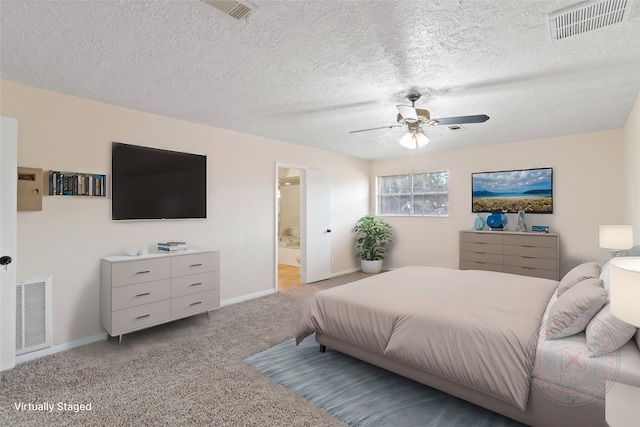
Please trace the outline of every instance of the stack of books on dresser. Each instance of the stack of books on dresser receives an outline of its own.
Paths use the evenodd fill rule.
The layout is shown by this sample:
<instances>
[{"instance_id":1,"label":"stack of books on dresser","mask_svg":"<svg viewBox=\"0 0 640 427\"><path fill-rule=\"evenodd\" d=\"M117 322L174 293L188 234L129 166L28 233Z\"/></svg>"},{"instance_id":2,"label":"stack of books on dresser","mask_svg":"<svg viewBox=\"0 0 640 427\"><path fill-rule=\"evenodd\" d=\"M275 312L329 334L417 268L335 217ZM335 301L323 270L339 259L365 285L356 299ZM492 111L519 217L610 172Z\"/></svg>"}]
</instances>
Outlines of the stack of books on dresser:
<instances>
[{"instance_id":1,"label":"stack of books on dresser","mask_svg":"<svg viewBox=\"0 0 640 427\"><path fill-rule=\"evenodd\" d=\"M172 252L176 251L187 250L188 248L187 244L184 242L177 242L171 241L173 242L162 242L158 243L158 250L161 251L167 251Z\"/></svg>"}]
</instances>

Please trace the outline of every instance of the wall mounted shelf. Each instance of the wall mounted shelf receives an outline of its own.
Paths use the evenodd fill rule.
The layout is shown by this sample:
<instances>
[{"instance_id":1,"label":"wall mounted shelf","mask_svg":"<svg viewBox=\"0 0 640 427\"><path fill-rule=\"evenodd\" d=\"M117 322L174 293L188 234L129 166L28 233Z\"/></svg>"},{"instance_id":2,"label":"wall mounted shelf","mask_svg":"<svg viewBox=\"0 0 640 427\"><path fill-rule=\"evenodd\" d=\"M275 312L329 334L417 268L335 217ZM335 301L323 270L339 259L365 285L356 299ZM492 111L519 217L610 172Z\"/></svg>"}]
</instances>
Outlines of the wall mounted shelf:
<instances>
[{"instance_id":1,"label":"wall mounted shelf","mask_svg":"<svg viewBox=\"0 0 640 427\"><path fill-rule=\"evenodd\" d=\"M49 176L49 195L80 196L85 196L106 197L106 175L100 174L73 172L50 171Z\"/></svg>"}]
</instances>

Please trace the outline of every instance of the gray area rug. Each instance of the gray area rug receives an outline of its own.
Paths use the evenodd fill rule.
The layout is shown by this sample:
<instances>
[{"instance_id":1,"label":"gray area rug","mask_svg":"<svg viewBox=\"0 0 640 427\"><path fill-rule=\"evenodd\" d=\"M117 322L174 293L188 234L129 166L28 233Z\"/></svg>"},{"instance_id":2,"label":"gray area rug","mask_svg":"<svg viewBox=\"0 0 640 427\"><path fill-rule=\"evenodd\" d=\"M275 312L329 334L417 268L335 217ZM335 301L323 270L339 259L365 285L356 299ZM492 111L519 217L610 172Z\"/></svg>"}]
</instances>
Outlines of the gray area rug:
<instances>
[{"instance_id":1,"label":"gray area rug","mask_svg":"<svg viewBox=\"0 0 640 427\"><path fill-rule=\"evenodd\" d=\"M321 354L314 340L311 336L296 347L294 340L287 341L267 350L245 359L246 363L307 400L325 410L338 419L351 426L430 426L445 427L460 426L515 427L524 425L505 417L416 382L330 349Z\"/></svg>"}]
</instances>

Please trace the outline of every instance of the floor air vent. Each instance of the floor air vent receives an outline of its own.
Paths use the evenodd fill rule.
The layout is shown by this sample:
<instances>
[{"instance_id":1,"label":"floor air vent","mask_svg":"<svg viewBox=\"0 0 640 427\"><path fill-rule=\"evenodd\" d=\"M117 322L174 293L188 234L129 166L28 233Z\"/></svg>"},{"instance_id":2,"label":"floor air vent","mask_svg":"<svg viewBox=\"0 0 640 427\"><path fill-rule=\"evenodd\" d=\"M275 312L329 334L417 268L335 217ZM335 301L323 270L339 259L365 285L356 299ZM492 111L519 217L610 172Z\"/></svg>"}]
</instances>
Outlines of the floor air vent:
<instances>
[{"instance_id":1,"label":"floor air vent","mask_svg":"<svg viewBox=\"0 0 640 427\"><path fill-rule=\"evenodd\" d=\"M50 278L44 278L18 282L16 290L16 355L20 355L25 353L50 347L51 343L51 335L50 320L51 305Z\"/></svg>"},{"instance_id":2,"label":"floor air vent","mask_svg":"<svg viewBox=\"0 0 640 427\"><path fill-rule=\"evenodd\" d=\"M572 7L555 12L550 15L550 27L552 39L559 40L625 21L629 19L632 13L634 2L627 0L600 0L584 2Z\"/></svg>"},{"instance_id":3,"label":"floor air vent","mask_svg":"<svg viewBox=\"0 0 640 427\"><path fill-rule=\"evenodd\" d=\"M205 3L238 20L241 20L249 16L253 11L251 7L247 5L234 0L201 0Z\"/></svg>"}]
</instances>

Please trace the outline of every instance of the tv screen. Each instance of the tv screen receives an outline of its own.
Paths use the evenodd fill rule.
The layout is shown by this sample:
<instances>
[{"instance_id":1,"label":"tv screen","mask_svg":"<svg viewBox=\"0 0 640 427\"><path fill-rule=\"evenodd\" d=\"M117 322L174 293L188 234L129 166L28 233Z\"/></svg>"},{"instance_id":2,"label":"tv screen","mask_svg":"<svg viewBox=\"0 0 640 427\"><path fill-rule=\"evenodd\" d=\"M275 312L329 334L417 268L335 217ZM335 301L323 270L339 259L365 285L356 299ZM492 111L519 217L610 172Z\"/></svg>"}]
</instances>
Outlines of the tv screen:
<instances>
[{"instance_id":1,"label":"tv screen","mask_svg":"<svg viewBox=\"0 0 640 427\"><path fill-rule=\"evenodd\" d=\"M552 168L537 168L533 169L472 173L472 212L476 213L485 212L496 212L515 213L521 211L528 213L553 213Z\"/></svg>"},{"instance_id":2,"label":"tv screen","mask_svg":"<svg viewBox=\"0 0 640 427\"><path fill-rule=\"evenodd\" d=\"M205 155L187 153L114 142L112 146L112 220L176 219L187 219L206 218L206 171L207 159Z\"/></svg>"}]
</instances>

